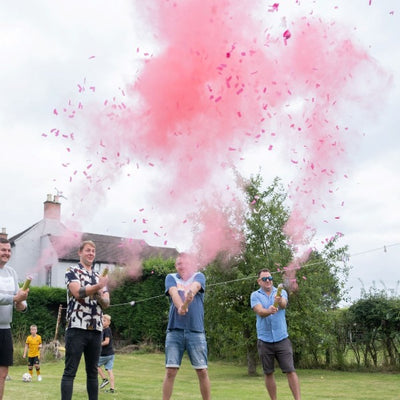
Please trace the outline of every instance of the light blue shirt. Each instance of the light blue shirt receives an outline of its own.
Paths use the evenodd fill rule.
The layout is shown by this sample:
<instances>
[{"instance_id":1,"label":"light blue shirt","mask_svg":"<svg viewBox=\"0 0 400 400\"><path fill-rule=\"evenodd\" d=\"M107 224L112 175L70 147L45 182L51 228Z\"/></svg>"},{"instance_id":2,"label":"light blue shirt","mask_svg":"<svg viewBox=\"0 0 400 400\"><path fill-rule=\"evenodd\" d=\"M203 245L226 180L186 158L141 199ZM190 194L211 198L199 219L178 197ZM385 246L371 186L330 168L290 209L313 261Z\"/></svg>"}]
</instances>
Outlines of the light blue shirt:
<instances>
[{"instance_id":1,"label":"light blue shirt","mask_svg":"<svg viewBox=\"0 0 400 400\"><path fill-rule=\"evenodd\" d=\"M256 317L257 318L256 322L257 338L265 342L273 343L278 342L288 337L287 325L286 322L285 309L279 309L277 313L270 315L266 317L262 317L257 314ZM253 309L257 304L261 304L263 308L268 309L274 302L274 298L278 288L273 287L270 296L263 290L261 288L251 294L251 308ZM288 299L286 290L282 290L281 296L287 300Z\"/></svg>"}]
</instances>

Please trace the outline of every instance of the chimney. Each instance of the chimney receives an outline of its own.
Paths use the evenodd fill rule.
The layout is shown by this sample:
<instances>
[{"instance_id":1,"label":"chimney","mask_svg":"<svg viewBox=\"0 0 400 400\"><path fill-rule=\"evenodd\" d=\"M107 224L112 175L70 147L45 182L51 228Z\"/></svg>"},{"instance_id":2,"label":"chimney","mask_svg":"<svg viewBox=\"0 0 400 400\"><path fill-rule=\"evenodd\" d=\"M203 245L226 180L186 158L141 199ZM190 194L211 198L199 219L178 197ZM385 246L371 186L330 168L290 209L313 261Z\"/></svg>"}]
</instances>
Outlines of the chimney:
<instances>
[{"instance_id":1,"label":"chimney","mask_svg":"<svg viewBox=\"0 0 400 400\"><path fill-rule=\"evenodd\" d=\"M54 199L51 194L47 194L47 199L44 203L44 219L53 219L60 220L61 210L61 205L59 201L59 196L54 196Z\"/></svg>"},{"instance_id":2,"label":"chimney","mask_svg":"<svg viewBox=\"0 0 400 400\"><path fill-rule=\"evenodd\" d=\"M3 227L0 234L0 238L5 239L9 238L8 237L8 234L6 233L6 229L7 228Z\"/></svg>"}]
</instances>

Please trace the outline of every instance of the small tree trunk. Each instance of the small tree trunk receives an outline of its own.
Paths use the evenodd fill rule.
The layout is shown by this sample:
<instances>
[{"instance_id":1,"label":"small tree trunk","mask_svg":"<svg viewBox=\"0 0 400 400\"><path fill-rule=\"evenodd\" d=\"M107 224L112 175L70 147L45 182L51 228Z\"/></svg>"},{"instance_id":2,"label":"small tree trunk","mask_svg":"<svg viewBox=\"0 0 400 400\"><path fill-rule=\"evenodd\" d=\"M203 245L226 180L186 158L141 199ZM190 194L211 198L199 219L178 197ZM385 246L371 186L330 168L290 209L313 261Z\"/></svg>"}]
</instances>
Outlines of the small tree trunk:
<instances>
[{"instance_id":1,"label":"small tree trunk","mask_svg":"<svg viewBox=\"0 0 400 400\"><path fill-rule=\"evenodd\" d=\"M258 356L259 355L255 354L253 349L248 348L247 351L247 359L248 375L251 376L255 376L257 371L256 370L257 366Z\"/></svg>"}]
</instances>

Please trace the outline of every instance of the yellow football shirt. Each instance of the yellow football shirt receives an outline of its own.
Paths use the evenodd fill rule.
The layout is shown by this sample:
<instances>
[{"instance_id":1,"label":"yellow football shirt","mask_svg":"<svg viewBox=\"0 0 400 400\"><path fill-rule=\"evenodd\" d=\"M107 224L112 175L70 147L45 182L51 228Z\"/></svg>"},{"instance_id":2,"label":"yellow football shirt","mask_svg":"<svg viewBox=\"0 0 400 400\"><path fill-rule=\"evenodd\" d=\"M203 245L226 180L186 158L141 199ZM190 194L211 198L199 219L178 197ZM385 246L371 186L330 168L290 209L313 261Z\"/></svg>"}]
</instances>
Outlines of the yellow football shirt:
<instances>
[{"instance_id":1,"label":"yellow football shirt","mask_svg":"<svg viewBox=\"0 0 400 400\"><path fill-rule=\"evenodd\" d=\"M36 334L34 338L32 335L27 336L26 343L28 346L28 357L40 357L40 352L39 345L42 344L42 340L40 335Z\"/></svg>"}]
</instances>

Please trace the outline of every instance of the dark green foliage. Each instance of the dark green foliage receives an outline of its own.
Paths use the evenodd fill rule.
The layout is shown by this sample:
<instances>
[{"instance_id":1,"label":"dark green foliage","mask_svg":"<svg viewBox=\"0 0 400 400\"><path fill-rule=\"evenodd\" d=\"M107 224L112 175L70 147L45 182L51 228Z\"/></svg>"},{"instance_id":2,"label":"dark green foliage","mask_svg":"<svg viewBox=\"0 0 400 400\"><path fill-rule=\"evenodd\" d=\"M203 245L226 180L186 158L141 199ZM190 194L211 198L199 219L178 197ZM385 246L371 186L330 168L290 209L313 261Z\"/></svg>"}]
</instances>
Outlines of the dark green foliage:
<instances>
[{"instance_id":1,"label":"dark green foliage","mask_svg":"<svg viewBox=\"0 0 400 400\"><path fill-rule=\"evenodd\" d=\"M25 338L29 335L30 325L35 324L38 326L38 332L41 336L43 341L49 342L54 338L59 307L61 303L64 309L62 315L61 323L59 329L59 337L63 337L65 328L66 290L61 288L39 287L31 286L28 299L28 308L26 312L22 313L14 311L12 328L14 337Z\"/></svg>"},{"instance_id":2,"label":"dark green foliage","mask_svg":"<svg viewBox=\"0 0 400 400\"><path fill-rule=\"evenodd\" d=\"M318 366L332 363L332 352L336 349L337 339L333 330L331 329L334 323L334 312L342 297L344 282L347 277L348 269L345 262L346 258L346 248L335 248L339 237L333 237L325 246L322 252L312 252L307 262L298 272L298 289L290 294L290 305L287 310L287 317L290 334L294 349L296 362L302 367Z\"/></svg>"},{"instance_id":3,"label":"dark green foliage","mask_svg":"<svg viewBox=\"0 0 400 400\"><path fill-rule=\"evenodd\" d=\"M112 306L106 312L112 316L112 327L115 335L135 343L147 342L152 343L158 347L163 346L164 342L168 318L169 303L164 293L165 287L165 278L168 273L175 271L174 264L174 260L165 260L160 258L145 260L143 267L143 273L140 280L125 279L120 285L111 292L111 302ZM127 305L116 306L116 305L130 302L135 300L135 306Z\"/></svg>"},{"instance_id":4,"label":"dark green foliage","mask_svg":"<svg viewBox=\"0 0 400 400\"><path fill-rule=\"evenodd\" d=\"M353 304L348 311L350 342L352 348L356 355L358 363L368 367L372 363L375 368L380 364L379 355L383 353L383 364L389 366L398 366L400 363L400 299L390 298L384 291L372 291L369 293L364 293L364 297Z\"/></svg>"}]
</instances>

